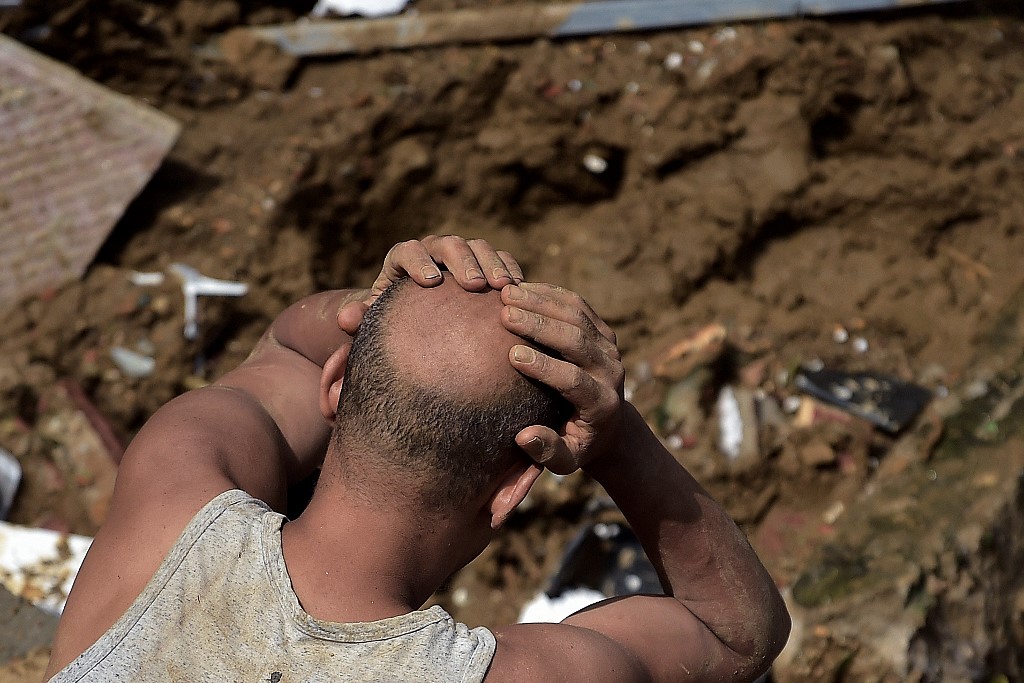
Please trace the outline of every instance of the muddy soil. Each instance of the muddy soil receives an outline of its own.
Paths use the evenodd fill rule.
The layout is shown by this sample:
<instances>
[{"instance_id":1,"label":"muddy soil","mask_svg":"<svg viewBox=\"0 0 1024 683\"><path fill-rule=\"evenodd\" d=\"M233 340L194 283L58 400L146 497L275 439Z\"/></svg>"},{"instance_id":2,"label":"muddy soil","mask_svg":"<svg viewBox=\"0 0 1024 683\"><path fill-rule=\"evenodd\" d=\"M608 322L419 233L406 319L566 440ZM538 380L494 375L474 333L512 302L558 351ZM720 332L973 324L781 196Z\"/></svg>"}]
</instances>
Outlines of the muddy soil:
<instances>
[{"instance_id":1,"label":"muddy soil","mask_svg":"<svg viewBox=\"0 0 1024 683\"><path fill-rule=\"evenodd\" d=\"M293 5L225 0L209 3L82 0L65 6L27 0L21 9L0 11L0 28L108 85L152 104L186 124L175 150L114 231L84 280L31 298L4 315L0 344L0 445L22 459L28 479L12 518L88 534L96 529L52 471L52 441L40 431L48 385L61 378L76 384L124 443L165 400L220 375L242 359L276 312L299 297L322 288L367 285L391 243L434 232L480 236L518 255L530 278L558 282L581 292L617 330L630 372L629 390L678 455L721 498L752 538L782 587L796 580L808 544L794 520L825 519L886 471L887 456L926 459L935 439L922 438L920 424L899 438L856 425L839 428L802 424L783 414L759 432L755 460L738 469L719 452L714 403L719 388L730 383L781 406L794 393L792 370L802 362L887 373L954 397L991 378L993 364L974 353L976 337L1024 280L1019 264L1024 245L1024 21L1013 4L993 4L825 21L803 20L503 46L453 47L300 64L269 52L225 62L205 57L195 47L233 26L294 20ZM489 626L510 620L557 566L562 546L588 518L594 484L579 477L547 481L511 531L437 597L460 619ZM202 333L194 343L181 335L182 300L173 283L146 289L128 283L129 272L161 270L174 261L187 263L208 274L248 282L252 292L240 300L204 301ZM666 349L712 322L725 326L725 345L673 420L668 390L684 377L651 373ZM156 358L156 372L140 380L124 376L108 356L113 345L146 349ZM920 420L945 419L941 399ZM456 3L424 0L419 11L448 8Z\"/></svg>"}]
</instances>

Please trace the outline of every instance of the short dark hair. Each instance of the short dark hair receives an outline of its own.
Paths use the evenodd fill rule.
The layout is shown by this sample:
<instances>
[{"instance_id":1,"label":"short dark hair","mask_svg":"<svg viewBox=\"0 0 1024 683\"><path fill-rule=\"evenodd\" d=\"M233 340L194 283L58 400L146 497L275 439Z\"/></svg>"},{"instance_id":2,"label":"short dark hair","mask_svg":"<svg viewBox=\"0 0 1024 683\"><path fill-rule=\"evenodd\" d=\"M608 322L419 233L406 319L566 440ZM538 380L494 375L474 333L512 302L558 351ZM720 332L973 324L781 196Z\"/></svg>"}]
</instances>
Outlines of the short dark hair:
<instances>
[{"instance_id":1,"label":"short dark hair","mask_svg":"<svg viewBox=\"0 0 1024 683\"><path fill-rule=\"evenodd\" d=\"M339 401L332 442L347 474L372 466L396 467L418 476L425 502L444 507L465 503L519 457L526 457L515 444L514 435L527 426L539 424L557 429L571 416L572 406L553 389L517 373L507 387L497 389L491 400L471 401L446 393L438 387L421 386L397 370L385 344L394 305L404 288L414 286L406 277L387 288L365 315L353 343ZM379 463L352 462L353 454L344 453L346 444L364 443Z\"/></svg>"}]
</instances>

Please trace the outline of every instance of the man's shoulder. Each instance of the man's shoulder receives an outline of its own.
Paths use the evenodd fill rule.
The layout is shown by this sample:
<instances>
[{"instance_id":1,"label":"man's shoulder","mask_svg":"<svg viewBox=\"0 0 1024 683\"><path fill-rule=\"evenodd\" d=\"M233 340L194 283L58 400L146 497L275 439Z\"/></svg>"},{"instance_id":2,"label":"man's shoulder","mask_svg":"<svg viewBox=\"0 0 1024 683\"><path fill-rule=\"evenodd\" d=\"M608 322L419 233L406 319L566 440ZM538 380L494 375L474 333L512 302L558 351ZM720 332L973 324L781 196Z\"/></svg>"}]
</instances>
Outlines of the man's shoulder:
<instances>
[{"instance_id":1,"label":"man's shoulder","mask_svg":"<svg viewBox=\"0 0 1024 683\"><path fill-rule=\"evenodd\" d=\"M555 680L569 683L599 680L611 683L648 683L650 678L634 656L619 643L598 631L565 623L551 624L511 624L493 629L496 642L495 654L484 683L538 683Z\"/></svg>"}]
</instances>

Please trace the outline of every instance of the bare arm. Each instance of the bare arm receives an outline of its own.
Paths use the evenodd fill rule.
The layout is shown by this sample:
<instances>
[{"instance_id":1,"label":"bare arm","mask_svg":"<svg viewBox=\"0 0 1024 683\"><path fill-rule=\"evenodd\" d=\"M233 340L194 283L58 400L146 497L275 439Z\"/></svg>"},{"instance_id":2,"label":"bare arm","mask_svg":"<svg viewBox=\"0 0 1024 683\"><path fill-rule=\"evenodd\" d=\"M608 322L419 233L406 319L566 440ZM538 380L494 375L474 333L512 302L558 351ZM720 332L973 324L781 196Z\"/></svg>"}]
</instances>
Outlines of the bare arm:
<instances>
[{"instance_id":1,"label":"bare arm","mask_svg":"<svg viewBox=\"0 0 1024 683\"><path fill-rule=\"evenodd\" d=\"M609 600L567 618L561 625L518 625L498 632L499 646L489 679L497 683L510 674L522 680L588 680L596 666L619 675L600 674L605 681L752 680L765 670L784 644L789 628L788 613L771 579L732 520L662 445L636 410L620 397L623 373L612 332L577 295L555 287L526 283L504 291L506 327L560 353L565 360L513 348L512 363L523 373L551 385L577 406L577 414L560 435L544 427L528 427L516 439L535 460L562 474L581 467L601 483L622 510L660 574L667 596L639 596Z\"/></svg>"},{"instance_id":2,"label":"bare arm","mask_svg":"<svg viewBox=\"0 0 1024 683\"><path fill-rule=\"evenodd\" d=\"M389 252L380 275L370 289L326 292L309 297L288 308L273 323L247 360L213 384L177 397L157 411L133 440L122 459L109 512L80 570L58 628L47 676L52 676L97 640L137 598L193 515L218 494L237 487L283 511L289 484L311 472L324 457L334 409L319 402L324 363L345 363L348 343L369 303L392 281L406 273L423 287L441 283L438 264L446 265L463 288L478 290L522 279L518 265L506 252L497 252L486 243L453 237L431 238L399 244Z\"/></svg>"}]
</instances>

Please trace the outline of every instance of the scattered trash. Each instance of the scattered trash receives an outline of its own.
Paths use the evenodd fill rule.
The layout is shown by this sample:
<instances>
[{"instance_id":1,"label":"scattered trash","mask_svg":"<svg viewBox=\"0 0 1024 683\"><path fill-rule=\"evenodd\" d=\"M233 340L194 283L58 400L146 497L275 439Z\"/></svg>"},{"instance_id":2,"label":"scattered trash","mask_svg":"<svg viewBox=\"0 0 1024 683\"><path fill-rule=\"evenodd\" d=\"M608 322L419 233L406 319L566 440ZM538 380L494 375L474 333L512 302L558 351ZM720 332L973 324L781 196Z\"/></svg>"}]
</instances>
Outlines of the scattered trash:
<instances>
[{"instance_id":1,"label":"scattered trash","mask_svg":"<svg viewBox=\"0 0 1024 683\"><path fill-rule=\"evenodd\" d=\"M0 69L4 102L0 109L0 176L3 180L3 196L0 200L0 296L0 308L4 308L25 297L81 277L120 216L157 169L179 134L180 124L163 113L87 79L73 69L39 53L0 33Z\"/></svg>"},{"instance_id":2,"label":"scattered trash","mask_svg":"<svg viewBox=\"0 0 1024 683\"><path fill-rule=\"evenodd\" d=\"M553 598L542 592L537 595L525 604L518 619L518 623L559 623L567 617L582 609L609 597L598 591L584 587L566 590L558 596Z\"/></svg>"},{"instance_id":3,"label":"scattered trash","mask_svg":"<svg viewBox=\"0 0 1024 683\"><path fill-rule=\"evenodd\" d=\"M406 6L409 0L319 0L309 14L313 17L319 18L332 14L343 16L358 15L371 18L394 15L400 13Z\"/></svg>"},{"instance_id":4,"label":"scattered trash","mask_svg":"<svg viewBox=\"0 0 1024 683\"><path fill-rule=\"evenodd\" d=\"M822 15L955 2L963 0L817 0L813 3L788 0L720 0L712 4L701 2L667 2L663 0L594 0L590 2L541 4L522 3L482 9L472 8L370 19L310 22L250 27L232 32L277 45L284 53L298 57L322 55L365 54L385 49L404 49L427 46L527 40L543 37L558 38L624 32L636 32L732 21L753 21L808 15ZM716 34L720 43L735 38L735 30L727 26ZM394 5L400 0L362 0L365 5ZM202 49L203 54L218 54L216 46Z\"/></svg>"},{"instance_id":5,"label":"scattered trash","mask_svg":"<svg viewBox=\"0 0 1024 683\"><path fill-rule=\"evenodd\" d=\"M550 582L549 588L529 602L521 613L519 621L559 621L570 614L604 598L642 593L649 594L663 594L663 590L655 569L648 559L633 531L623 524L599 522L582 529L568 545L559 568Z\"/></svg>"},{"instance_id":6,"label":"scattered trash","mask_svg":"<svg viewBox=\"0 0 1024 683\"><path fill-rule=\"evenodd\" d=\"M783 401L782 407L785 412L791 414L795 413L800 409L802 402L801 396L791 395L786 397Z\"/></svg>"},{"instance_id":7,"label":"scattered trash","mask_svg":"<svg viewBox=\"0 0 1024 683\"><path fill-rule=\"evenodd\" d=\"M705 50L704 44L699 40L694 39L688 42L687 47L688 51L694 54L703 54Z\"/></svg>"},{"instance_id":8,"label":"scattered trash","mask_svg":"<svg viewBox=\"0 0 1024 683\"><path fill-rule=\"evenodd\" d=\"M569 91L575 93L580 91L583 87L583 83L578 79L572 79L567 82L566 86Z\"/></svg>"},{"instance_id":9,"label":"scattered trash","mask_svg":"<svg viewBox=\"0 0 1024 683\"><path fill-rule=\"evenodd\" d=\"M857 353L863 354L867 352L869 348L869 344L867 340L863 337L858 337L853 340L852 345L853 350Z\"/></svg>"},{"instance_id":10,"label":"scattered trash","mask_svg":"<svg viewBox=\"0 0 1024 683\"><path fill-rule=\"evenodd\" d=\"M106 450L108 455L115 465L119 464L124 453L125 447L108 420L93 403L79 384L73 378L63 378L59 383L67 397L88 423L92 432Z\"/></svg>"},{"instance_id":11,"label":"scattered trash","mask_svg":"<svg viewBox=\"0 0 1024 683\"><path fill-rule=\"evenodd\" d=\"M19 461L11 454L4 449L0 449L0 520L5 520L12 506L22 478L22 471Z\"/></svg>"},{"instance_id":12,"label":"scattered trash","mask_svg":"<svg viewBox=\"0 0 1024 683\"><path fill-rule=\"evenodd\" d=\"M652 371L654 376L675 379L684 378L699 366L713 363L725 349L726 329L721 323L713 323L699 330L694 334L677 342L652 360Z\"/></svg>"},{"instance_id":13,"label":"scattered trash","mask_svg":"<svg viewBox=\"0 0 1024 683\"><path fill-rule=\"evenodd\" d=\"M737 31L733 28L727 26L717 31L713 36L713 40L717 43L731 42L737 38Z\"/></svg>"},{"instance_id":14,"label":"scattered trash","mask_svg":"<svg viewBox=\"0 0 1024 683\"><path fill-rule=\"evenodd\" d=\"M719 418L719 446L723 453L731 460L739 458L743 435L743 425L738 402L731 387L725 385L720 392L716 405Z\"/></svg>"},{"instance_id":15,"label":"scattered trash","mask_svg":"<svg viewBox=\"0 0 1024 683\"><path fill-rule=\"evenodd\" d=\"M0 583L12 593L51 613L60 614L92 539L88 537L16 525L0 521Z\"/></svg>"},{"instance_id":16,"label":"scattered trash","mask_svg":"<svg viewBox=\"0 0 1024 683\"><path fill-rule=\"evenodd\" d=\"M868 372L847 373L822 369L814 370L803 368L795 376L795 384L802 391L851 413L891 433L900 432L932 398L932 393L926 388L904 382L896 378Z\"/></svg>"},{"instance_id":17,"label":"scattered trash","mask_svg":"<svg viewBox=\"0 0 1024 683\"><path fill-rule=\"evenodd\" d=\"M133 378L142 378L147 377L152 374L156 367L156 360L150 356L120 346L116 346L110 349L110 356L121 372L126 376Z\"/></svg>"},{"instance_id":18,"label":"scattered trash","mask_svg":"<svg viewBox=\"0 0 1024 683\"><path fill-rule=\"evenodd\" d=\"M193 268L182 263L174 263L169 268L181 281L185 301L184 308L184 335L186 339L193 340L198 334L198 296L223 296L236 297L245 295L249 289L245 283L217 279L203 275Z\"/></svg>"},{"instance_id":19,"label":"scattered trash","mask_svg":"<svg viewBox=\"0 0 1024 683\"><path fill-rule=\"evenodd\" d=\"M162 285L165 279L164 273L158 272L148 272L132 271L129 275L129 280L137 286L148 287L153 287Z\"/></svg>"},{"instance_id":20,"label":"scattered trash","mask_svg":"<svg viewBox=\"0 0 1024 683\"><path fill-rule=\"evenodd\" d=\"M664 67L669 70L674 70L679 68L683 62L683 56L678 52L672 52L667 55L663 63Z\"/></svg>"},{"instance_id":21,"label":"scattered trash","mask_svg":"<svg viewBox=\"0 0 1024 683\"><path fill-rule=\"evenodd\" d=\"M754 393L749 389L726 386L721 389L716 405L719 419L719 447L729 460L732 468L736 470L749 468L760 460L759 436L759 426Z\"/></svg>"},{"instance_id":22,"label":"scattered trash","mask_svg":"<svg viewBox=\"0 0 1024 683\"><path fill-rule=\"evenodd\" d=\"M849 339L849 332L843 327L837 324L833 330L832 338L836 343L841 344L846 343Z\"/></svg>"},{"instance_id":23,"label":"scattered trash","mask_svg":"<svg viewBox=\"0 0 1024 683\"><path fill-rule=\"evenodd\" d=\"M591 153L585 155L583 159L583 166L589 171L597 175L604 173L607 169L608 163L605 159L595 154Z\"/></svg>"}]
</instances>

